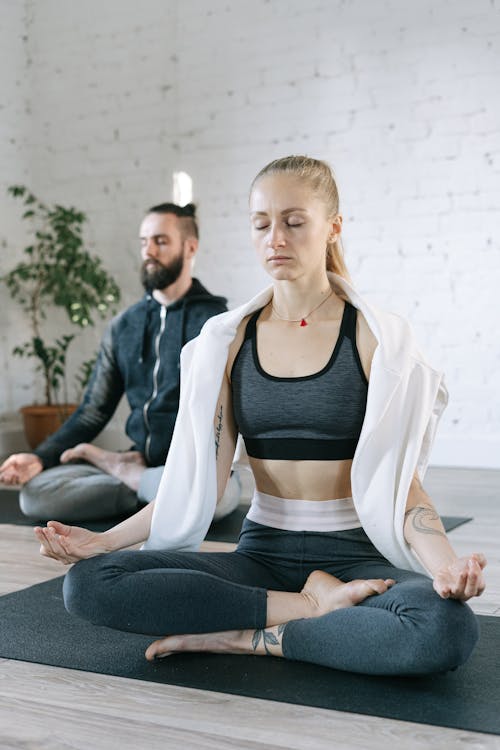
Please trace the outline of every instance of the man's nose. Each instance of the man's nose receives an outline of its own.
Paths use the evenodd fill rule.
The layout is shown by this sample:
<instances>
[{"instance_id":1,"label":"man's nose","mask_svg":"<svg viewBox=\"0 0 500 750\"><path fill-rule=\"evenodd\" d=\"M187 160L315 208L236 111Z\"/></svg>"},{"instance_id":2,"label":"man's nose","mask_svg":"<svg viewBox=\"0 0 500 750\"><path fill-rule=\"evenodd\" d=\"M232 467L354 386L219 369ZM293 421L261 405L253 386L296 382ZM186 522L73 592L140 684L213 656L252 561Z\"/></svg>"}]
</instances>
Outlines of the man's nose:
<instances>
[{"instance_id":1,"label":"man's nose","mask_svg":"<svg viewBox=\"0 0 500 750\"><path fill-rule=\"evenodd\" d=\"M143 249L145 256L149 257L156 258L158 254L158 248L154 238L147 238L146 242Z\"/></svg>"}]
</instances>

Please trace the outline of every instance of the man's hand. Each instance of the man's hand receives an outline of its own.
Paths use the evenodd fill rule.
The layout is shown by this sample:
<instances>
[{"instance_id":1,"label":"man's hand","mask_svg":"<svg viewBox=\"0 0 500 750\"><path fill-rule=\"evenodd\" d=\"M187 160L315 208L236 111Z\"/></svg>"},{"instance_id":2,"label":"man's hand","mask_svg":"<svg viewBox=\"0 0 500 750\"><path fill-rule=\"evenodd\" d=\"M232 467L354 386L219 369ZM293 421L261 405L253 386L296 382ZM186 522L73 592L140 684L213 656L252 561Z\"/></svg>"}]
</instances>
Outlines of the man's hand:
<instances>
[{"instance_id":1,"label":"man's hand","mask_svg":"<svg viewBox=\"0 0 500 750\"><path fill-rule=\"evenodd\" d=\"M434 578L433 586L437 593L443 598L451 598L466 601L475 596L480 596L483 592L485 587L485 583L483 571L487 563L485 556L480 553L474 553L468 557L457 558L454 562L439 569Z\"/></svg>"},{"instance_id":2,"label":"man's hand","mask_svg":"<svg viewBox=\"0 0 500 750\"><path fill-rule=\"evenodd\" d=\"M43 466L41 459L37 455L30 453L21 453L11 455L0 467L0 482L9 485L24 484L42 472Z\"/></svg>"},{"instance_id":3,"label":"man's hand","mask_svg":"<svg viewBox=\"0 0 500 750\"><path fill-rule=\"evenodd\" d=\"M34 532L41 544L40 553L44 556L50 557L65 564L69 564L110 551L105 541L104 534L90 531L84 528L62 524L56 521L49 521L46 527L35 527Z\"/></svg>"}]
</instances>

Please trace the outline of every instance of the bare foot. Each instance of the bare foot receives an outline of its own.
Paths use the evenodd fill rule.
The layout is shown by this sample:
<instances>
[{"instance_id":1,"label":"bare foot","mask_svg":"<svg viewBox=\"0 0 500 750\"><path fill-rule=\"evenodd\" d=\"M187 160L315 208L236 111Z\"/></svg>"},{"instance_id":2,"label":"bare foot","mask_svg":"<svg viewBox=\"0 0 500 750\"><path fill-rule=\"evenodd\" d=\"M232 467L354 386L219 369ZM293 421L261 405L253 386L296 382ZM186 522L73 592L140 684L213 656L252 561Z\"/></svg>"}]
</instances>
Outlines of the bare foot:
<instances>
[{"instance_id":1,"label":"bare foot","mask_svg":"<svg viewBox=\"0 0 500 750\"><path fill-rule=\"evenodd\" d=\"M92 464L106 473L117 478L127 486L136 491L139 486L140 478L146 466L143 456L139 451L117 452L108 451L91 444L86 443L82 443L72 448L67 450L62 454L60 459L61 463L68 463L73 461L84 460Z\"/></svg>"},{"instance_id":2,"label":"bare foot","mask_svg":"<svg viewBox=\"0 0 500 750\"><path fill-rule=\"evenodd\" d=\"M240 631L236 630L202 634L175 635L156 640L148 648L145 653L146 659L151 661L157 658L164 658L174 653L187 652L235 653L249 653L248 647L251 643L251 638L254 631L246 630Z\"/></svg>"},{"instance_id":3,"label":"bare foot","mask_svg":"<svg viewBox=\"0 0 500 750\"><path fill-rule=\"evenodd\" d=\"M358 579L345 583L333 576L323 571L313 571L308 577L304 586L300 593L309 601L312 609L312 616L320 616L334 610L354 606L358 604L368 597L377 594L382 594L396 582L392 579Z\"/></svg>"}]
</instances>

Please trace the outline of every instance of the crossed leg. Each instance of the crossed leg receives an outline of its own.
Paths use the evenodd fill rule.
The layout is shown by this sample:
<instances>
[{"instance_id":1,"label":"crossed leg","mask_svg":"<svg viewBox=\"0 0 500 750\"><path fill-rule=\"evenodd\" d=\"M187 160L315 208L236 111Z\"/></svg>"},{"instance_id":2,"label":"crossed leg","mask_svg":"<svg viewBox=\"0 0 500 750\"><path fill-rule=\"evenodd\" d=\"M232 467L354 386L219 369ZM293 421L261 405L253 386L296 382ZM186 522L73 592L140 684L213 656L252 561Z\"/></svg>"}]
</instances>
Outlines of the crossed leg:
<instances>
[{"instance_id":1,"label":"crossed leg","mask_svg":"<svg viewBox=\"0 0 500 750\"><path fill-rule=\"evenodd\" d=\"M167 636L152 643L146 651L146 659L151 660L165 657L173 653L185 651L199 651L233 653L252 653L258 655L271 655L282 656L281 641L285 626L289 621L301 618L307 619L319 617L333 611L355 606L371 596L384 593L394 583L394 579L358 579L346 583L325 572L318 570L309 575L302 590L296 594L291 592L267 591L267 604L266 627L261 629L232 630L209 633Z\"/></svg>"},{"instance_id":2,"label":"crossed leg","mask_svg":"<svg viewBox=\"0 0 500 750\"><path fill-rule=\"evenodd\" d=\"M64 587L66 605L69 611L95 623L131 632L147 633L158 638L147 650L146 657L151 659L182 651L203 651L273 655L366 674L427 674L455 668L468 658L478 638L477 622L470 608L458 601L441 599L426 576L395 568L385 561L352 565L338 573L344 581L324 571L312 571L301 590L274 565L265 564L248 555L238 553L200 553L157 551L121 551L79 562L68 572Z\"/></svg>"},{"instance_id":3,"label":"crossed leg","mask_svg":"<svg viewBox=\"0 0 500 750\"><path fill-rule=\"evenodd\" d=\"M61 456L60 462L64 464L80 460L84 460L100 469L104 472L118 479L129 488L138 491L141 476L147 466L140 451L112 452L88 443L81 443L73 448L66 450Z\"/></svg>"},{"instance_id":4,"label":"crossed leg","mask_svg":"<svg viewBox=\"0 0 500 750\"><path fill-rule=\"evenodd\" d=\"M266 627L192 635L176 635L157 640L145 652L148 659L160 658L181 651L203 651L276 656L364 674L400 675L441 673L458 667L468 659L478 639L477 619L471 609L460 601L441 598L433 589L431 580L422 575L378 564L358 567L355 574L382 576L374 579L356 579L345 584L324 572L315 572L310 575L302 592L307 588L317 604L316 615L298 617L277 623L268 616ZM398 583L382 577L391 573ZM273 592L268 592L268 604L273 602ZM322 588L316 595L318 583Z\"/></svg>"}]
</instances>

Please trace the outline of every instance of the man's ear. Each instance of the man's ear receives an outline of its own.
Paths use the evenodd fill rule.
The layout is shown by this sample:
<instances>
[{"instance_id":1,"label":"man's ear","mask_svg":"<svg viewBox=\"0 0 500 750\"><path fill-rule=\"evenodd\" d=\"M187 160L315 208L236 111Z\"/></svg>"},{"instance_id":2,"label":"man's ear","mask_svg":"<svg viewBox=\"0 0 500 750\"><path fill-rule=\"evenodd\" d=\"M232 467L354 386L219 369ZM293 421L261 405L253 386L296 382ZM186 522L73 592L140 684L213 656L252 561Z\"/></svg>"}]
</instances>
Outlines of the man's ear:
<instances>
[{"instance_id":1,"label":"man's ear","mask_svg":"<svg viewBox=\"0 0 500 750\"><path fill-rule=\"evenodd\" d=\"M194 257L198 249L199 243L197 238L193 237L189 237L184 240L184 251L186 259L190 259Z\"/></svg>"}]
</instances>

